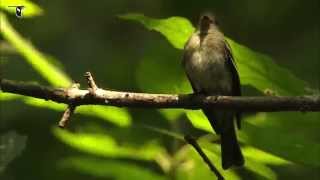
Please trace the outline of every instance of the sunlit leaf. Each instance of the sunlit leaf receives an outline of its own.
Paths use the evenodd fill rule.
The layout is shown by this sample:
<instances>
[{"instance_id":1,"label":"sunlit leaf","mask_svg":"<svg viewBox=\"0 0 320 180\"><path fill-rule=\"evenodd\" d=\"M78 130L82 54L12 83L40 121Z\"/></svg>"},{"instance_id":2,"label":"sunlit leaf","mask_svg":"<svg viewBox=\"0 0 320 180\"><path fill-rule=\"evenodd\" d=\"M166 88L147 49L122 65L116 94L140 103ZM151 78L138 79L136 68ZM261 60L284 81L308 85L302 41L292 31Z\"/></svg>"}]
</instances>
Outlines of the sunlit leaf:
<instances>
[{"instance_id":1,"label":"sunlit leaf","mask_svg":"<svg viewBox=\"0 0 320 180\"><path fill-rule=\"evenodd\" d=\"M107 178L108 179L110 178L118 180L156 180L167 180L164 176L153 171L147 168L131 163L122 161L108 160L99 159L95 158L81 157L72 157L61 161L60 167L65 168L71 168L77 170L82 173L91 175L95 177Z\"/></svg>"},{"instance_id":2,"label":"sunlit leaf","mask_svg":"<svg viewBox=\"0 0 320 180\"><path fill-rule=\"evenodd\" d=\"M100 118L107 121L117 125L120 126L129 126L131 123L131 117L129 113L128 113L126 109L122 109L114 107L94 106L81 106L77 108L76 112L85 115L87 115L95 117ZM63 111L67 108L65 104L60 104L48 101L45 101L40 99L30 98L25 98L24 100L26 104L27 104L41 108L47 108L58 111Z\"/></svg>"},{"instance_id":3,"label":"sunlit leaf","mask_svg":"<svg viewBox=\"0 0 320 180\"><path fill-rule=\"evenodd\" d=\"M256 148L249 146L245 146L247 147L242 148L242 150L246 158L251 158L258 162L265 164L274 165L284 165L291 164L293 163L289 161L282 158L269 153L263 151Z\"/></svg>"},{"instance_id":4,"label":"sunlit leaf","mask_svg":"<svg viewBox=\"0 0 320 180\"><path fill-rule=\"evenodd\" d=\"M275 171L274 171L269 167L266 165L265 164L256 162L255 159L247 158L246 159L246 163L245 167L250 171L254 172L257 177L258 175L257 179L261 179L262 176L264 178L262 179L275 180L277 179L277 175ZM261 176L260 178L258 177Z\"/></svg>"},{"instance_id":5,"label":"sunlit leaf","mask_svg":"<svg viewBox=\"0 0 320 180\"><path fill-rule=\"evenodd\" d=\"M1 9L5 10L10 13L15 14L16 12L16 11L15 7L10 7L13 6L24 6L23 10L22 11L22 17L30 17L37 16L43 14L43 10L39 6L32 2L28 0L1 0L0 5L0 11Z\"/></svg>"},{"instance_id":6,"label":"sunlit leaf","mask_svg":"<svg viewBox=\"0 0 320 180\"><path fill-rule=\"evenodd\" d=\"M7 101L16 100L22 98L23 98L23 96L14 94L6 93L2 93L1 91L0 96L0 101Z\"/></svg>"},{"instance_id":7,"label":"sunlit leaf","mask_svg":"<svg viewBox=\"0 0 320 180\"><path fill-rule=\"evenodd\" d=\"M58 111L64 111L66 109L67 105L63 104L61 104L55 103L51 101L47 101L40 99L29 97L24 97L23 100L26 104L37 107L42 108L46 108Z\"/></svg>"},{"instance_id":8,"label":"sunlit leaf","mask_svg":"<svg viewBox=\"0 0 320 180\"><path fill-rule=\"evenodd\" d=\"M162 151L160 147L155 143L147 143L142 145L138 148L136 148L122 144L123 145L119 145L112 137L105 134L78 133L73 133L59 129L55 128L53 132L61 141L72 147L84 152L100 156L109 157L125 157L137 159L152 160L156 157L156 155Z\"/></svg>"},{"instance_id":9,"label":"sunlit leaf","mask_svg":"<svg viewBox=\"0 0 320 180\"><path fill-rule=\"evenodd\" d=\"M208 120L204 114L203 114L201 110L197 110L192 111L187 111L187 116L190 121L195 128L196 126L196 128L210 132L214 131L213 130Z\"/></svg>"},{"instance_id":10,"label":"sunlit leaf","mask_svg":"<svg viewBox=\"0 0 320 180\"><path fill-rule=\"evenodd\" d=\"M184 114L184 110L178 109L159 109L159 111L164 117L170 121L172 121L177 120L180 116Z\"/></svg>"},{"instance_id":11,"label":"sunlit leaf","mask_svg":"<svg viewBox=\"0 0 320 180\"><path fill-rule=\"evenodd\" d=\"M120 108L108 106L94 106L90 105L92 106L81 106L77 108L76 112L80 114L86 115L103 119L104 120L112 123L119 126L125 127L131 125L132 118L127 109ZM56 103L51 101L47 101L40 99L29 97L7 93L0 93L0 101L5 101L20 100L29 105L34 106L40 108L45 108L57 111L61 111L62 112L66 109L67 105L63 104Z\"/></svg>"},{"instance_id":12,"label":"sunlit leaf","mask_svg":"<svg viewBox=\"0 0 320 180\"><path fill-rule=\"evenodd\" d=\"M82 113L80 114L88 115L100 118L102 119L118 125L119 126L125 127L131 125L132 118L127 109L123 108L114 107L110 106L94 106L90 105L92 106L80 106L77 110L77 112Z\"/></svg>"}]
</instances>

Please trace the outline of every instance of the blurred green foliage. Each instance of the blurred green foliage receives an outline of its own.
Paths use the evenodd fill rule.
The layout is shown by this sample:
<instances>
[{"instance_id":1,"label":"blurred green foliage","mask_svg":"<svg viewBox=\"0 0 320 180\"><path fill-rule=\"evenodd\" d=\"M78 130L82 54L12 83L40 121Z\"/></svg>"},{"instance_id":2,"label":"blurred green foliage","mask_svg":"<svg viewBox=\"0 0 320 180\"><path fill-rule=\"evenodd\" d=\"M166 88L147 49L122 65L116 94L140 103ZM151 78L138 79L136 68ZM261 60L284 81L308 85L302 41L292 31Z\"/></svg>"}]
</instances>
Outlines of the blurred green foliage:
<instances>
[{"instance_id":1,"label":"blurred green foliage","mask_svg":"<svg viewBox=\"0 0 320 180\"><path fill-rule=\"evenodd\" d=\"M16 158L10 162L0 161L0 167L6 170L0 175L0 179L107 179L175 179L179 180L206 179L215 179L214 175L194 150L182 141L182 134L193 134L199 137L199 142L210 158L227 179L299 179L303 178L314 179L320 178L319 113L258 113L245 116L239 137L246 160L246 166L242 168L223 171L220 166L220 149L218 144L211 143L219 138L213 134L208 122L200 111L185 111L180 109L160 110L144 110L96 106L84 106L78 108L68 130L54 128L66 105L5 93L0 93L0 133L6 135L6 131L13 129L28 137L27 146L21 150L20 146L7 146L1 138L0 144L7 153L13 148L19 149L21 155L17 157L16 150L6 156ZM95 75L98 86L111 88L158 93L191 93L191 88L180 65L183 45L195 28L188 19L170 14L160 14L170 18L153 18L137 13L121 14L125 12L139 11L154 16L160 16L154 13L166 9L160 3L169 4L174 8L174 14L190 16L183 12L189 8L198 15L201 8L208 6L214 7L218 15L228 9L222 2L214 1L186 5L173 1L142 1L140 7L131 1L103 2L99 6L78 1L79 7L65 1L45 2L39 1L42 8L29 1L5 1L0 1L0 42L16 50L13 55L1 50L1 77L47 83L53 86L68 87L72 84L72 79L82 82L82 74L89 69ZM300 70L316 66L319 57L315 46L318 41L302 50L299 55L309 62L301 68L298 62L286 64L270 57L284 57L275 53L277 49L287 50L280 46L272 45L271 55L262 54L243 45L260 49L267 46L269 39L283 43L280 39L267 38L257 34L252 40L241 44L227 37L235 57L245 95L262 94L267 91L277 95L304 95L310 93L317 93L320 86L320 71L316 69L299 74ZM229 4L233 10L230 16L234 15L238 21L222 21L228 35L245 42L252 35L253 27L243 31L245 25L256 24L264 18L269 17L269 26L276 24L275 16L285 17L288 12L295 12L295 0L290 4L282 3L283 8L270 11L267 6L248 1L238 4L234 2ZM25 4L24 16L31 19L17 20L5 13L14 14L14 9L6 6ZM310 36L316 36L311 25L310 30L303 30L301 41L313 40ZM141 23L145 28L162 34L150 33L139 27L119 20L116 15L123 20L128 20ZM261 24L254 27L261 32L271 30ZM294 53L289 48L287 58L294 59ZM257 43L252 47L253 42L258 42L262 38L266 38L263 45ZM246 14L241 12L250 7L256 7ZM291 46L295 46L295 42L287 41ZM227 16L221 16L221 20L226 20ZM290 32L284 28L278 31ZM104 8L111 6L110 12ZM18 102L22 102L29 106L23 106ZM44 15L36 18L30 18L39 15Z\"/></svg>"}]
</instances>

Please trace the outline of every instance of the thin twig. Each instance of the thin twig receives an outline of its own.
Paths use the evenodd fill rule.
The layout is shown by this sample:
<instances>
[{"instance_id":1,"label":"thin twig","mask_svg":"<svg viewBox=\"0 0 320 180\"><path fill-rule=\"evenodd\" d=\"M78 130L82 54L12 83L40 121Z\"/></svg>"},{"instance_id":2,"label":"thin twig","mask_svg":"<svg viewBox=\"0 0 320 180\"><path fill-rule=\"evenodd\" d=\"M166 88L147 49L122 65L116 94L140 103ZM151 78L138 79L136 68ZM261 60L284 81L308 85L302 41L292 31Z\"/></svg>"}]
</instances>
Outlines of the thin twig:
<instances>
[{"instance_id":1,"label":"thin twig","mask_svg":"<svg viewBox=\"0 0 320 180\"><path fill-rule=\"evenodd\" d=\"M209 167L212 172L217 176L218 180L224 180L224 178L220 172L218 170L213 164L210 160L202 150L198 143L197 142L192 136L188 135L187 134L184 138L186 142L194 147L194 148L202 158L204 161Z\"/></svg>"},{"instance_id":2,"label":"thin twig","mask_svg":"<svg viewBox=\"0 0 320 180\"><path fill-rule=\"evenodd\" d=\"M98 88L90 72L86 72L85 75L84 75L87 81L87 83L89 87L92 91L91 93L94 94L95 92Z\"/></svg>"},{"instance_id":3,"label":"thin twig","mask_svg":"<svg viewBox=\"0 0 320 180\"><path fill-rule=\"evenodd\" d=\"M70 120L71 116L73 115L76 108L76 106L70 105L69 105L67 109L65 111L60 121L59 120L59 124L58 124L60 128L65 128L67 124Z\"/></svg>"}]
</instances>

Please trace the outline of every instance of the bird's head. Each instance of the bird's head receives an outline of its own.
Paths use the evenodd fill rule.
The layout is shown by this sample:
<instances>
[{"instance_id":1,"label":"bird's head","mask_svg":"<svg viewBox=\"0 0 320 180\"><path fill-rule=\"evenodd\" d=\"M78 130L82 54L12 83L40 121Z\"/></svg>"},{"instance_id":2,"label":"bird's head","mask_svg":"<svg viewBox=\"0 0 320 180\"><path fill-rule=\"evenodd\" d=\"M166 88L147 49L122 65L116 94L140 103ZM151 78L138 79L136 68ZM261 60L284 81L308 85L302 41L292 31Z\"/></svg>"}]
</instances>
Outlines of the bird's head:
<instances>
[{"instance_id":1,"label":"bird's head","mask_svg":"<svg viewBox=\"0 0 320 180\"><path fill-rule=\"evenodd\" d=\"M201 34L205 34L208 33L209 29L213 27L216 27L217 25L216 19L215 18L212 14L208 13L203 14L200 18L199 25L199 29Z\"/></svg>"}]
</instances>

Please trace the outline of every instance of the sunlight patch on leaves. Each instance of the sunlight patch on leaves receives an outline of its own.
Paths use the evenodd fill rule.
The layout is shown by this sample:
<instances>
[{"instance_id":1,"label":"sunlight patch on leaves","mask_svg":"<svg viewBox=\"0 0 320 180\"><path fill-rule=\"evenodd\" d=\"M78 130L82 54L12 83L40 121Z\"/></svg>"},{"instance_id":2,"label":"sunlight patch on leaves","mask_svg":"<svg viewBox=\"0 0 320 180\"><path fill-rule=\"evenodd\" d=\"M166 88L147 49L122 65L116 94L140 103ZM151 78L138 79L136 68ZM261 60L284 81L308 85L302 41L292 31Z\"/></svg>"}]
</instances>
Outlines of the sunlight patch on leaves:
<instances>
[{"instance_id":1,"label":"sunlight patch on leaves","mask_svg":"<svg viewBox=\"0 0 320 180\"><path fill-rule=\"evenodd\" d=\"M213 132L213 130L209 122L201 110L189 110L185 112L188 118L194 127L208 132Z\"/></svg>"},{"instance_id":2,"label":"sunlight patch on leaves","mask_svg":"<svg viewBox=\"0 0 320 180\"><path fill-rule=\"evenodd\" d=\"M88 106L82 106L78 107L76 111L82 114L100 118L107 121L122 127L126 127L131 125L132 119L130 114L127 109L123 108L114 107L110 106L94 106L90 105Z\"/></svg>"},{"instance_id":3,"label":"sunlight patch on leaves","mask_svg":"<svg viewBox=\"0 0 320 180\"><path fill-rule=\"evenodd\" d=\"M256 161L264 164L275 165L284 165L291 164L293 163L289 161L282 158L258 149L251 146L247 146L243 148L242 149L242 150L246 158L250 158L255 160Z\"/></svg>"},{"instance_id":4,"label":"sunlight patch on leaves","mask_svg":"<svg viewBox=\"0 0 320 180\"><path fill-rule=\"evenodd\" d=\"M129 113L125 110L118 108L114 107L92 106L81 106L76 109L76 112L85 115L87 115L95 117L100 118L107 121L117 125L120 126L125 127L130 125L131 123L131 117ZM58 111L64 111L67 106L64 104L60 104L48 101L40 100L42 99L29 98L25 98L25 103L34 106L41 108L46 108Z\"/></svg>"},{"instance_id":5,"label":"sunlight patch on leaves","mask_svg":"<svg viewBox=\"0 0 320 180\"><path fill-rule=\"evenodd\" d=\"M260 178L263 177L263 179L274 180L278 179L277 176L276 172L274 172L271 168L266 165L255 161L255 159L250 158L246 158L246 162L245 167L250 171L254 172L257 178L258 179L262 179Z\"/></svg>"},{"instance_id":6,"label":"sunlight patch on leaves","mask_svg":"<svg viewBox=\"0 0 320 180\"><path fill-rule=\"evenodd\" d=\"M167 120L172 121L174 121L178 119L180 116L184 114L184 110L178 109L160 109L158 110Z\"/></svg>"},{"instance_id":7,"label":"sunlight patch on leaves","mask_svg":"<svg viewBox=\"0 0 320 180\"><path fill-rule=\"evenodd\" d=\"M0 95L0 101L8 101L17 100L23 98L23 97L22 95L18 95L9 93L5 93L1 92Z\"/></svg>"},{"instance_id":8,"label":"sunlight patch on leaves","mask_svg":"<svg viewBox=\"0 0 320 180\"><path fill-rule=\"evenodd\" d=\"M27 104L33 106L40 108L46 108L58 111L64 111L66 109L67 105L63 104L59 104L51 101L47 101L40 99L29 97L24 97L23 101Z\"/></svg>"},{"instance_id":9,"label":"sunlight patch on leaves","mask_svg":"<svg viewBox=\"0 0 320 180\"><path fill-rule=\"evenodd\" d=\"M91 106L81 106L77 107L76 112L77 113L84 115L95 117L109 122L121 127L127 127L131 125L132 119L130 114L127 109L120 108L108 106L109 107L103 106L95 106L89 105ZM32 106L40 108L45 108L57 111L61 111L62 112L66 109L67 105L50 101L47 101L40 99L29 97L7 93L0 93L0 101L5 101L20 100L29 105Z\"/></svg>"},{"instance_id":10,"label":"sunlight patch on leaves","mask_svg":"<svg viewBox=\"0 0 320 180\"><path fill-rule=\"evenodd\" d=\"M153 160L156 156L156 155L162 151L161 147L155 142L150 142L145 144L138 148L136 148L124 145L119 145L111 136L104 134L80 133L73 133L63 130L54 127L53 131L54 135L63 142L68 145L83 152L99 156L108 157L124 157L136 159Z\"/></svg>"}]
</instances>

